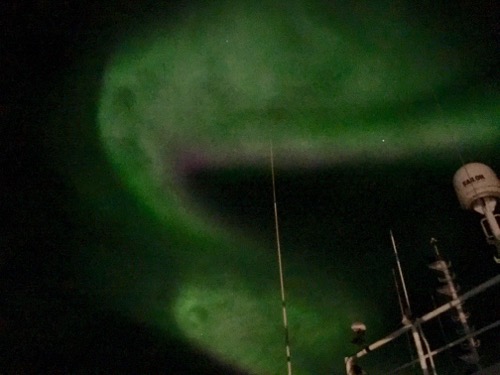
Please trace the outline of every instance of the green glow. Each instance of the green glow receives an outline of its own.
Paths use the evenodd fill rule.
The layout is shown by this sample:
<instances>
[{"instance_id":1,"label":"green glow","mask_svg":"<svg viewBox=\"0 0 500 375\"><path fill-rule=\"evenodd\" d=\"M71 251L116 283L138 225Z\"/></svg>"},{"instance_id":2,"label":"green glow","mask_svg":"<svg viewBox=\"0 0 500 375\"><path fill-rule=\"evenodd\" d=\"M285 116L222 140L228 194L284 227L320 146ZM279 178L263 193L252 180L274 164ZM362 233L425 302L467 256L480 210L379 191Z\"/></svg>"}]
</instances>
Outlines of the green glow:
<instances>
[{"instance_id":1,"label":"green glow","mask_svg":"<svg viewBox=\"0 0 500 375\"><path fill-rule=\"evenodd\" d=\"M108 65L98 114L102 139L109 156L134 194L153 212L165 228L166 236L176 240L169 243L168 252L177 261L179 290L173 303L155 299L122 303L131 314L170 330L168 321L174 320L188 339L212 353L259 374L283 372L284 354L274 251L250 238L241 239L238 233L211 220L184 188L182 164L193 155L201 160L202 167L268 166L269 139L273 139L277 165L288 168L325 166L368 161L384 163L415 156L430 157L453 153L459 145L470 147L493 142L499 131L495 119L499 117L498 96L474 97L472 93L463 93L466 105L445 102L439 111L433 94L453 85L469 66L467 52L459 45L451 45L444 54L441 45L433 40L431 32L415 23L407 10L386 7L328 10L325 4L298 1L272 2L263 5L243 1L207 6L166 30L151 30L151 37L124 44ZM378 306L333 275L315 274L298 259L288 259L293 293L290 297L290 327L297 375L325 373L332 367L331 358L345 354L346 330L351 321L375 315ZM146 294L158 280L139 272L130 295ZM417 104L423 98L424 108Z\"/></svg>"},{"instance_id":2,"label":"green glow","mask_svg":"<svg viewBox=\"0 0 500 375\"><path fill-rule=\"evenodd\" d=\"M282 373L284 360L283 330L280 318L279 294L277 288L266 288L258 291L258 281L250 288L241 284L241 276L235 275L228 277L227 272L222 269L224 284L215 286L201 282L207 275L185 283L185 287L181 289L173 313L180 328L189 339L223 358L230 363L235 363L257 373ZM358 317L370 319L362 313L361 304L366 309L370 304L362 300L352 301L352 296L346 295L346 291L337 290L329 292L325 291L314 300L306 294L317 294L308 290L290 300L288 306L291 340L297 365L297 373L323 372L328 370L329 365L316 359L330 356L337 343L345 341L345 328ZM295 280L293 282L306 286L312 284L307 280ZM262 276L251 273L252 278ZM270 281L267 285L277 285ZM317 309L310 309L313 304ZM329 281L324 280L324 286ZM372 313L376 310L370 307ZM332 315L324 312L334 312Z\"/></svg>"},{"instance_id":3,"label":"green glow","mask_svg":"<svg viewBox=\"0 0 500 375\"><path fill-rule=\"evenodd\" d=\"M268 303L261 303L256 296L249 296L245 290L239 290L228 286L219 291L201 287L197 289L189 289L182 292L175 309L175 314L179 325L189 338L205 347L211 347L213 351L220 353L228 362L235 362L240 361L246 368L250 368L259 373L264 373L269 371L278 372L282 366L283 355L281 346L282 340L282 330L272 311L268 309ZM274 368L269 369L269 363L275 363Z\"/></svg>"}]
</instances>

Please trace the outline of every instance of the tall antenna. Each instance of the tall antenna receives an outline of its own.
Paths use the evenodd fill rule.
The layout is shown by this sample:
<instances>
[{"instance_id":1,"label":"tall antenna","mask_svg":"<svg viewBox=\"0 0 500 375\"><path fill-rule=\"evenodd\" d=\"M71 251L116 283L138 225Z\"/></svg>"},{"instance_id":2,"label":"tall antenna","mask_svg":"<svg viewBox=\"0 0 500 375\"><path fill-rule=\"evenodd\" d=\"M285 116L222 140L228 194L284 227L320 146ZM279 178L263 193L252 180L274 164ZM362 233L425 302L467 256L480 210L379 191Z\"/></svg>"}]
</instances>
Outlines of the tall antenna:
<instances>
[{"instance_id":1,"label":"tall antenna","mask_svg":"<svg viewBox=\"0 0 500 375\"><path fill-rule=\"evenodd\" d=\"M404 311L405 309L403 309L403 315L410 315L411 317L411 308L408 294L402 270L401 264L399 258L397 249L394 237L391 229L390 232L391 240L396 260L399 274L405 298L406 306L406 312ZM406 317L409 318L409 316Z\"/></svg>"},{"instance_id":2,"label":"tall antenna","mask_svg":"<svg viewBox=\"0 0 500 375\"><path fill-rule=\"evenodd\" d=\"M288 375L292 375L291 351L290 348L289 332L287 315L286 304L286 296L285 292L284 275L282 260L279 229L278 212L276 194L275 175L274 164L273 144L271 140L270 148L271 170L274 213L274 217L275 229L277 252L279 271L280 285L282 309L283 323L285 334L285 344Z\"/></svg>"}]
</instances>

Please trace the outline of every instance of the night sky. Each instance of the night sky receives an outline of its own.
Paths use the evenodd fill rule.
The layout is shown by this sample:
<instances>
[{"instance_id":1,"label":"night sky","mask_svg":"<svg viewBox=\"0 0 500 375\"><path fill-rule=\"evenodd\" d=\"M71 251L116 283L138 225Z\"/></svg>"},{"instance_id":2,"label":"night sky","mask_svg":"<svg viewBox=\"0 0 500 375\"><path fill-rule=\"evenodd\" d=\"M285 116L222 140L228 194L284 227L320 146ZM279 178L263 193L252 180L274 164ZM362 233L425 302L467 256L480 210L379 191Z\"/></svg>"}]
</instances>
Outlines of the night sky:
<instances>
[{"instance_id":1,"label":"night sky","mask_svg":"<svg viewBox=\"0 0 500 375\"><path fill-rule=\"evenodd\" d=\"M373 1L365 5L344 1L183 1L107 2L36 1L30 6L8 1L1 4L1 94L0 98L2 219L0 240L0 373L32 374L286 374L286 366L273 212L270 145L273 149L293 367L295 374L343 374L343 358L356 352L349 325L360 320L368 324L367 342L374 341L400 327L401 317L391 269L396 267L388 231L395 235L415 315L422 315L446 300L436 294L437 276L426 266L432 259L431 237L437 237L442 254L451 261L463 292L498 274L499 266L493 262L494 248L485 243L478 214L461 210L452 187L453 174L464 162L483 162L500 174L500 43L499 13L493 0L447 2ZM406 339L402 337L382 351L373 353L360 362L372 374L383 374L411 359ZM467 302L471 325L480 328L500 318L499 286ZM433 349L457 337L449 313L423 327ZM479 336L484 367L500 359L499 328ZM458 348L435 357L441 374L463 374Z\"/></svg>"}]
</instances>

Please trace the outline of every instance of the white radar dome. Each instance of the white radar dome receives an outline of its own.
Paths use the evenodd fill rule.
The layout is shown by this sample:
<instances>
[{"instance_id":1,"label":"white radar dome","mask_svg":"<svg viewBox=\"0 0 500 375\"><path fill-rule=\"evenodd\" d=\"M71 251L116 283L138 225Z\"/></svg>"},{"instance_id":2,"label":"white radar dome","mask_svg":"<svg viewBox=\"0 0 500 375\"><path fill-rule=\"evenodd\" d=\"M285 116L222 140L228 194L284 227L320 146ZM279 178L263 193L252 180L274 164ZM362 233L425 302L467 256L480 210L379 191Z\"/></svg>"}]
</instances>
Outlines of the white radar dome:
<instances>
[{"instance_id":1,"label":"white radar dome","mask_svg":"<svg viewBox=\"0 0 500 375\"><path fill-rule=\"evenodd\" d=\"M453 180L453 184L459 201L463 209L473 209L478 210L479 203L479 199L484 198L489 210L493 210L496 203L496 199L500 199L500 182L495 173L491 168L486 165L479 163L470 163L461 167L455 174Z\"/></svg>"}]
</instances>

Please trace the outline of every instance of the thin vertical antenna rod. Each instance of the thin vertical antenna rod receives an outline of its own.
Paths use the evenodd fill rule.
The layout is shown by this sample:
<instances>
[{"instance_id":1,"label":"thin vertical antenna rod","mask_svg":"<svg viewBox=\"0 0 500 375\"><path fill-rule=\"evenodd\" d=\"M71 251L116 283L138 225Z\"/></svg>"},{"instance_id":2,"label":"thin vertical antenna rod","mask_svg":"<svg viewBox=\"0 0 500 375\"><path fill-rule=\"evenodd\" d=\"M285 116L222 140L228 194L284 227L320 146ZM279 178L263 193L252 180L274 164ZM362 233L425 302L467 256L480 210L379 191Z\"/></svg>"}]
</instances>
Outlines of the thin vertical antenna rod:
<instances>
[{"instance_id":1,"label":"thin vertical antenna rod","mask_svg":"<svg viewBox=\"0 0 500 375\"><path fill-rule=\"evenodd\" d=\"M274 162L273 145L271 140L270 150L272 183L274 214L275 231L276 239L280 284L281 296L283 323L285 334L285 341L287 365L288 375L292 375L291 350L290 351L289 332L287 315L286 304L285 287L284 280L284 274L282 260L280 240L278 216L278 212L276 194L275 173L274 166Z\"/></svg>"},{"instance_id":2,"label":"thin vertical antenna rod","mask_svg":"<svg viewBox=\"0 0 500 375\"><path fill-rule=\"evenodd\" d=\"M392 231L393 230L390 230L390 234L393 248L397 263L398 269L399 274L405 298L407 311L408 314L411 315L411 307L410 305L408 293L406 287L405 281L404 279L400 261L399 258L395 241Z\"/></svg>"}]
</instances>

